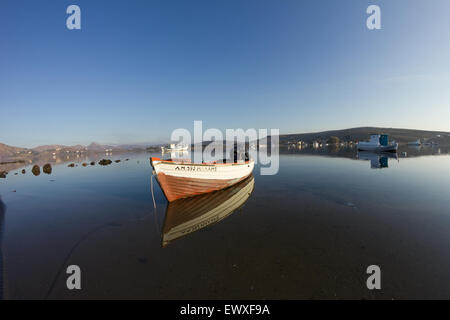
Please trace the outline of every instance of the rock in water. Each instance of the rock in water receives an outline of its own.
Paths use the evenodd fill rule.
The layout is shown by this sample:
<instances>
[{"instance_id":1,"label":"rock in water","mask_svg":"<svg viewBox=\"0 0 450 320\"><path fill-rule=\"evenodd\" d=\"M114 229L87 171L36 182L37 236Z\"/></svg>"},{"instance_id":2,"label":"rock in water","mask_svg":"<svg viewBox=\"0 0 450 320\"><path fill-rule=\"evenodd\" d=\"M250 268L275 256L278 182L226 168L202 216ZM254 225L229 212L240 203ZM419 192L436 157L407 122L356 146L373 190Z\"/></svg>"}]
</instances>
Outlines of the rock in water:
<instances>
[{"instance_id":1,"label":"rock in water","mask_svg":"<svg viewBox=\"0 0 450 320\"><path fill-rule=\"evenodd\" d=\"M33 175L38 176L40 175L40 167L38 165L34 165L32 168L32 171Z\"/></svg>"},{"instance_id":2,"label":"rock in water","mask_svg":"<svg viewBox=\"0 0 450 320\"><path fill-rule=\"evenodd\" d=\"M69 167L75 167L75 165L76 164L72 163L67 166Z\"/></svg>"},{"instance_id":3,"label":"rock in water","mask_svg":"<svg viewBox=\"0 0 450 320\"><path fill-rule=\"evenodd\" d=\"M112 161L108 159L103 159L99 161L99 165L103 165L104 166L108 165L112 163Z\"/></svg>"},{"instance_id":4,"label":"rock in water","mask_svg":"<svg viewBox=\"0 0 450 320\"><path fill-rule=\"evenodd\" d=\"M5 171L0 171L0 178L6 178L7 172Z\"/></svg>"},{"instance_id":5,"label":"rock in water","mask_svg":"<svg viewBox=\"0 0 450 320\"><path fill-rule=\"evenodd\" d=\"M51 164L48 163L44 165L43 168L43 172L46 174L51 174L52 172L52 168Z\"/></svg>"},{"instance_id":6,"label":"rock in water","mask_svg":"<svg viewBox=\"0 0 450 320\"><path fill-rule=\"evenodd\" d=\"M116 163L118 163L122 160L115 160Z\"/></svg>"},{"instance_id":7,"label":"rock in water","mask_svg":"<svg viewBox=\"0 0 450 320\"><path fill-rule=\"evenodd\" d=\"M21 172L23 173L21 174L25 174L26 172L26 170L24 168Z\"/></svg>"},{"instance_id":8,"label":"rock in water","mask_svg":"<svg viewBox=\"0 0 450 320\"><path fill-rule=\"evenodd\" d=\"M89 164L92 166L96 165L95 164L95 162L93 161Z\"/></svg>"},{"instance_id":9,"label":"rock in water","mask_svg":"<svg viewBox=\"0 0 450 320\"><path fill-rule=\"evenodd\" d=\"M89 164L86 163L82 163L82 166L85 167Z\"/></svg>"}]
</instances>

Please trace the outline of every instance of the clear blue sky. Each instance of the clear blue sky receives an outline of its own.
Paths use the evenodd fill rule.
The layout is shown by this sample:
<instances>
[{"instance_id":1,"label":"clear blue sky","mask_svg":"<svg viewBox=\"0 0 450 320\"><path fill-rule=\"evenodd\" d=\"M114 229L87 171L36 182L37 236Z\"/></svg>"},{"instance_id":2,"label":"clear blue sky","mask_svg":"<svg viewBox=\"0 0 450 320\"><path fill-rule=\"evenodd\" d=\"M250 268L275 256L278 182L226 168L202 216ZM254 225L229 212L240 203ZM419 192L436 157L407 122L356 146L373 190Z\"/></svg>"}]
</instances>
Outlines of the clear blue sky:
<instances>
[{"instance_id":1,"label":"clear blue sky","mask_svg":"<svg viewBox=\"0 0 450 320\"><path fill-rule=\"evenodd\" d=\"M188 0L126 1L72 0L38 1L2 0L0 6L0 142L30 148L39 144L114 143L154 142L168 140L172 130L181 127L191 129L195 120L204 120L204 127L229 128L279 128L282 133L305 132L361 126L381 126L443 130L450 131L450 1L382 0L273 0ZM366 27L366 7L371 4L380 5L382 12L382 30L369 31ZM82 30L66 29L66 9L72 3L81 7Z\"/></svg>"}]
</instances>

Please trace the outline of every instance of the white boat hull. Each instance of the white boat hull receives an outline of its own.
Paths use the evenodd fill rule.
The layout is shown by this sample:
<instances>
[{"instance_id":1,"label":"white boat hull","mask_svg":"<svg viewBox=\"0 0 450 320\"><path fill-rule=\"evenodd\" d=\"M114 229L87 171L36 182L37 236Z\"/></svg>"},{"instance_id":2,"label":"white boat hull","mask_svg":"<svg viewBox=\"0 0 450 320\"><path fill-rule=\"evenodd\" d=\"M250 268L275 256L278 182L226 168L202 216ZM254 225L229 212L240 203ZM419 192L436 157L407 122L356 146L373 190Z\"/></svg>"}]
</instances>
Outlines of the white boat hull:
<instances>
[{"instance_id":1,"label":"white boat hull","mask_svg":"<svg viewBox=\"0 0 450 320\"><path fill-rule=\"evenodd\" d=\"M165 161L158 158L151 158L151 164L155 171L159 183L165 195L169 202L179 199L215 191L229 187L241 181L247 177L252 173L254 166L254 161L250 161L239 163L208 163L202 164L186 162L170 161Z\"/></svg>"},{"instance_id":2,"label":"white boat hull","mask_svg":"<svg viewBox=\"0 0 450 320\"><path fill-rule=\"evenodd\" d=\"M358 147L357 145L358 150L365 151L384 152L396 152L398 148L398 143L393 144L385 146L381 145L372 145L368 143L358 143Z\"/></svg>"},{"instance_id":3,"label":"white boat hull","mask_svg":"<svg viewBox=\"0 0 450 320\"><path fill-rule=\"evenodd\" d=\"M162 154L163 153L180 152L183 152L188 150L188 146L184 146L186 147L174 148L169 148L161 147Z\"/></svg>"}]
</instances>

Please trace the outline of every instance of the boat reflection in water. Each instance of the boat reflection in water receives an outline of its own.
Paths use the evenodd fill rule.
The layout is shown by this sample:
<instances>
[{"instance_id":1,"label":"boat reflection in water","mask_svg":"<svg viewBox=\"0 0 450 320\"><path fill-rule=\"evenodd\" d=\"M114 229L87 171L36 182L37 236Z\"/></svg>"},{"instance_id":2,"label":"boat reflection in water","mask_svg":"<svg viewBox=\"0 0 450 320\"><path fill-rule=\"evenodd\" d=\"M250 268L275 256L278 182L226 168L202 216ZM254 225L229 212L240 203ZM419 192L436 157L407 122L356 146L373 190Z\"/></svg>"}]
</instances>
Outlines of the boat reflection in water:
<instances>
[{"instance_id":1,"label":"boat reflection in water","mask_svg":"<svg viewBox=\"0 0 450 320\"><path fill-rule=\"evenodd\" d=\"M241 182L226 189L193 197L177 200L168 204L166 211L165 219L162 232L162 247L164 247L174 240L199 230L222 220L241 207L247 201L254 189L254 177L251 175Z\"/></svg>"},{"instance_id":2,"label":"boat reflection in water","mask_svg":"<svg viewBox=\"0 0 450 320\"><path fill-rule=\"evenodd\" d=\"M397 153L376 153L365 151L358 151L357 155L357 159L360 160L369 160L371 164L371 168L373 169L377 169L388 168L388 159L391 158L398 160L398 156Z\"/></svg>"}]
</instances>

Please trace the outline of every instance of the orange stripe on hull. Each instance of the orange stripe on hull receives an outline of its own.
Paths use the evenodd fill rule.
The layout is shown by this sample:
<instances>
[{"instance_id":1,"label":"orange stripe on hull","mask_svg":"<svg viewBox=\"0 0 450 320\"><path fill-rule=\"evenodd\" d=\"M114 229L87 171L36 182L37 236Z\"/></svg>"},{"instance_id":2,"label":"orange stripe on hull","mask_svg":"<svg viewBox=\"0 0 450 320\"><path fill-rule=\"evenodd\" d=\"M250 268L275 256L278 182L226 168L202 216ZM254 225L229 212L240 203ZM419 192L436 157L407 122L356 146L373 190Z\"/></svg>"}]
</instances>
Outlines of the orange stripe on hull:
<instances>
[{"instance_id":1,"label":"orange stripe on hull","mask_svg":"<svg viewBox=\"0 0 450 320\"><path fill-rule=\"evenodd\" d=\"M171 202L180 199L224 189L233 185L247 178L249 175L243 177L238 179L231 179L227 180L219 179L204 179L180 177L173 176L162 173L158 173L157 178L160 185L168 201Z\"/></svg>"}]
</instances>

